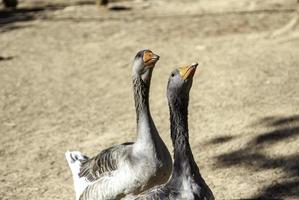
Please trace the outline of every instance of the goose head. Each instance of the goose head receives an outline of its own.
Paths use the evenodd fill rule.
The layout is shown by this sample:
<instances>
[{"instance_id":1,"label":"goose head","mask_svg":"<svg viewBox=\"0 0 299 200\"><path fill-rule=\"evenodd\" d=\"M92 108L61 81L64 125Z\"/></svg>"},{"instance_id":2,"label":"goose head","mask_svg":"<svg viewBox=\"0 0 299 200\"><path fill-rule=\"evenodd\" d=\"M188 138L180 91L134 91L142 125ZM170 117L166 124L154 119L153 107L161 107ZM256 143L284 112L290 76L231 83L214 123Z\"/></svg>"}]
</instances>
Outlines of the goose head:
<instances>
[{"instance_id":1,"label":"goose head","mask_svg":"<svg viewBox=\"0 0 299 200\"><path fill-rule=\"evenodd\" d=\"M168 82L167 91L167 97L170 103L173 99L185 100L188 100L189 96L189 92L192 85L193 79L194 74L198 65L198 63L194 63L192 64L183 66L178 68L171 72Z\"/></svg>"},{"instance_id":2,"label":"goose head","mask_svg":"<svg viewBox=\"0 0 299 200\"><path fill-rule=\"evenodd\" d=\"M136 76L141 78L143 82L149 84L151 78L151 74L153 69L154 68L156 63L159 59L159 57L156 53L155 55L151 50L145 49L147 50L142 50L137 53L134 59L133 64L133 76Z\"/></svg>"}]
</instances>

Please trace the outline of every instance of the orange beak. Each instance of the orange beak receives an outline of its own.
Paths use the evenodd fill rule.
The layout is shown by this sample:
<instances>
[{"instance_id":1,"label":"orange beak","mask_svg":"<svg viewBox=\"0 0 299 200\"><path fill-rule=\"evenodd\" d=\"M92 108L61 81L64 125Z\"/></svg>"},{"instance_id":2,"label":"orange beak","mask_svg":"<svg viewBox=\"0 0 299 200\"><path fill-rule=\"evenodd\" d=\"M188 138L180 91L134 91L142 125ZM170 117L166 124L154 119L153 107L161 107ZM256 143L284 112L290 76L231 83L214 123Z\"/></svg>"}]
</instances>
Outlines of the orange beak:
<instances>
[{"instance_id":1,"label":"orange beak","mask_svg":"<svg viewBox=\"0 0 299 200\"><path fill-rule=\"evenodd\" d=\"M179 72L181 76L183 79L184 80L191 78L194 76L196 69L196 68L198 65L198 63L193 63L193 64L186 66L182 66L184 67L179 68Z\"/></svg>"},{"instance_id":2,"label":"orange beak","mask_svg":"<svg viewBox=\"0 0 299 200\"><path fill-rule=\"evenodd\" d=\"M154 67L155 63L159 60L159 56L150 51L146 51L143 56L143 60L145 65L148 66Z\"/></svg>"}]
</instances>

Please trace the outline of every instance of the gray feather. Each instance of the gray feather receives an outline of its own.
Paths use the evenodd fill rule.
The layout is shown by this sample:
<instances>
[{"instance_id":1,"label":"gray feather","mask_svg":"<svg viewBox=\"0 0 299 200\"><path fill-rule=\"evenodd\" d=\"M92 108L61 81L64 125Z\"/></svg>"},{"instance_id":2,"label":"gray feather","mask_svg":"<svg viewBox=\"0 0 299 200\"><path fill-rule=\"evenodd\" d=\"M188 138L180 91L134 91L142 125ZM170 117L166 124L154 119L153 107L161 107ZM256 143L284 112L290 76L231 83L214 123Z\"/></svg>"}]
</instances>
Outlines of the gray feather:
<instances>
[{"instance_id":1,"label":"gray feather","mask_svg":"<svg viewBox=\"0 0 299 200\"><path fill-rule=\"evenodd\" d=\"M82 166L80 170L79 177L85 177L88 181L93 182L97 180L103 173L116 170L118 169L119 165L120 158L125 156L127 153L126 151L131 147L133 143L131 142L127 142L129 143L124 143L119 145L113 146L100 152L98 155L92 158L82 162Z\"/></svg>"}]
</instances>

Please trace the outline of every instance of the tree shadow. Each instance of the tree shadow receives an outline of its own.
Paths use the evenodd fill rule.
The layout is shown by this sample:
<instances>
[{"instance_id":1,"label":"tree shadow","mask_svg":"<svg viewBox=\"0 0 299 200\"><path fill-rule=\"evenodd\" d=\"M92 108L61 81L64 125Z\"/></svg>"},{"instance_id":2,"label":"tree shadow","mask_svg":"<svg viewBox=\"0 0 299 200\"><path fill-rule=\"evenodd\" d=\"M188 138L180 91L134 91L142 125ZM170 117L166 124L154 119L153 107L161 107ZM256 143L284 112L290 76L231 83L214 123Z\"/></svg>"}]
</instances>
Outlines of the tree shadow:
<instances>
[{"instance_id":1,"label":"tree shadow","mask_svg":"<svg viewBox=\"0 0 299 200\"><path fill-rule=\"evenodd\" d=\"M4 32L21 28L28 27L26 26L16 25L16 23L22 22L26 22L38 19L44 19L46 18L42 15L48 12L50 12L60 10L61 10L69 6L74 6L91 5L95 5L95 1L77 1L79 2L71 3L44 3L44 5L36 5L38 6L27 5L29 6L24 8L8 9L0 9L0 32Z\"/></svg>"},{"instance_id":2,"label":"tree shadow","mask_svg":"<svg viewBox=\"0 0 299 200\"><path fill-rule=\"evenodd\" d=\"M257 145L265 143L275 143L287 138L295 136L299 134L299 126L295 126L297 127L287 128L283 128L268 132L262 134L256 137L253 143Z\"/></svg>"},{"instance_id":3,"label":"tree shadow","mask_svg":"<svg viewBox=\"0 0 299 200\"><path fill-rule=\"evenodd\" d=\"M221 136L219 137L213 138L212 140L208 141L207 145L208 144L218 144L225 143L233 139L235 137L231 136Z\"/></svg>"},{"instance_id":4,"label":"tree shadow","mask_svg":"<svg viewBox=\"0 0 299 200\"><path fill-rule=\"evenodd\" d=\"M20 29L28 27L32 27L32 25L20 25L12 24L10 25L4 26L0 29L0 33L2 33L6 32Z\"/></svg>"},{"instance_id":5,"label":"tree shadow","mask_svg":"<svg viewBox=\"0 0 299 200\"><path fill-rule=\"evenodd\" d=\"M271 127L275 130L259 134L249 141L247 142L245 146L237 150L228 153L224 153L215 157L216 161L216 168L238 167L242 167L245 169L257 171L272 169L280 169L283 173L281 179L275 181L263 188L259 188L259 193L252 197L252 199L283 199L288 197L299 198L299 153L283 156L270 156L262 151L264 149L271 150L271 146L279 142L282 142L288 139L294 138L299 136L299 115L292 115L294 116L283 117L273 116L264 118L253 124L255 126L261 126ZM216 138L214 141L221 141L220 143L226 142L230 140ZM217 144L214 142L209 142L212 144Z\"/></svg>"},{"instance_id":6,"label":"tree shadow","mask_svg":"<svg viewBox=\"0 0 299 200\"><path fill-rule=\"evenodd\" d=\"M65 5L63 4L57 4L53 5L49 5L34 7L25 8L13 9L6 9L0 10L0 25L2 25L2 26L6 24L20 22L24 22L36 19L39 16L36 14L42 13L48 11L53 11L65 8Z\"/></svg>"},{"instance_id":7,"label":"tree shadow","mask_svg":"<svg viewBox=\"0 0 299 200\"><path fill-rule=\"evenodd\" d=\"M273 126L281 126L298 122L299 120L299 115L292 115L294 116L283 117L275 116L271 116L265 117L252 124L254 126L261 125L270 127Z\"/></svg>"},{"instance_id":8,"label":"tree shadow","mask_svg":"<svg viewBox=\"0 0 299 200\"><path fill-rule=\"evenodd\" d=\"M253 199L268 200L270 196L273 196L279 194L281 200L291 196L294 197L298 197L299 195L299 191L298 186L299 188L299 181L297 180L293 180L295 181L287 181L280 183L274 184L265 188L262 194L258 195L259 196Z\"/></svg>"},{"instance_id":9,"label":"tree shadow","mask_svg":"<svg viewBox=\"0 0 299 200\"><path fill-rule=\"evenodd\" d=\"M115 5L110 7L109 6L109 10L114 11L127 11L132 10L132 8L127 6L121 5Z\"/></svg>"},{"instance_id":10,"label":"tree shadow","mask_svg":"<svg viewBox=\"0 0 299 200\"><path fill-rule=\"evenodd\" d=\"M0 56L0 61L6 61L11 60L15 57L11 56L5 56L7 57L3 56Z\"/></svg>"}]
</instances>

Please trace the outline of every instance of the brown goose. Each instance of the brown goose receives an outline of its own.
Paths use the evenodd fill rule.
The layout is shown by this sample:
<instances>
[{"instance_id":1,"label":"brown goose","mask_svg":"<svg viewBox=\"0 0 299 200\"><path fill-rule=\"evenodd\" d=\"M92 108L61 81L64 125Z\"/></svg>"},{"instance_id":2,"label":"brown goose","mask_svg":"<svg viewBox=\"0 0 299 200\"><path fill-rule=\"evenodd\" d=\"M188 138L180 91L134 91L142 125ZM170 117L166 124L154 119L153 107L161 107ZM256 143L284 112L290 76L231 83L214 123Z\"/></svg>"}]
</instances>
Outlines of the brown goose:
<instances>
[{"instance_id":1,"label":"brown goose","mask_svg":"<svg viewBox=\"0 0 299 200\"><path fill-rule=\"evenodd\" d=\"M169 181L163 185L155 187L141 194L134 199L138 200L144 199L149 200L213 200L214 197L210 189L200 174L198 167L193 157L189 142L188 125L188 111L189 93L192 83L194 73L198 64L197 63L182 67L173 71L169 79L167 89L167 94L170 113L170 122L171 136L174 148L174 163L172 175Z\"/></svg>"},{"instance_id":2,"label":"brown goose","mask_svg":"<svg viewBox=\"0 0 299 200\"><path fill-rule=\"evenodd\" d=\"M109 199L118 199L128 194L137 194L158 184L166 183L172 171L172 162L170 154L166 146L160 137L154 123L150 113L149 102L149 92L152 73L154 66L160 57L149 50L141 50L135 57L133 64L133 82L134 96L137 119L137 129L138 135L135 143L126 143L108 148L102 151L96 156L92 158L87 157L78 152L66 152L66 157L72 171L76 195L76 199L85 200L89 200L94 199L98 200Z\"/></svg>"}]
</instances>

